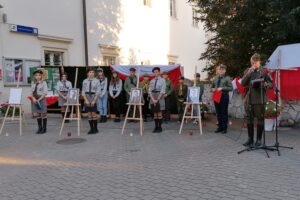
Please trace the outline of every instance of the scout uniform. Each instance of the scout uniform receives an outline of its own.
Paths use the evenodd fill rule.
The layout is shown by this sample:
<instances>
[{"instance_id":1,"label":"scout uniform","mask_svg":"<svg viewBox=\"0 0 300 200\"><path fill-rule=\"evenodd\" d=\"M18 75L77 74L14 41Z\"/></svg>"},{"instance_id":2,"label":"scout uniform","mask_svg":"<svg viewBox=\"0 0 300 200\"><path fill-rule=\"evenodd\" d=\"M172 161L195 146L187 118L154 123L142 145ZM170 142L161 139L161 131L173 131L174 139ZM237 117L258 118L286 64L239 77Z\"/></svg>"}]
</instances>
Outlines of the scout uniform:
<instances>
[{"instance_id":1,"label":"scout uniform","mask_svg":"<svg viewBox=\"0 0 300 200\"><path fill-rule=\"evenodd\" d=\"M107 90L108 82L107 78L103 75L103 77L99 77L99 94L97 104L98 110L100 115L100 119L99 122L102 123L106 122L107 120L107 105L108 95ZM101 68L97 71L99 72L103 72L103 70Z\"/></svg>"},{"instance_id":2,"label":"scout uniform","mask_svg":"<svg viewBox=\"0 0 300 200\"><path fill-rule=\"evenodd\" d=\"M124 90L125 90L127 95L127 99L129 100L131 89L136 87L137 85L137 79L136 75L132 75L134 76L129 76L125 79L124 86ZM134 69L133 67L131 70Z\"/></svg>"},{"instance_id":3,"label":"scout uniform","mask_svg":"<svg viewBox=\"0 0 300 200\"><path fill-rule=\"evenodd\" d=\"M148 92L151 98L150 99L150 103L153 114L154 114L155 128L153 132L161 132L162 130L161 123L162 125L162 120L161 111L165 109L165 102L163 96L165 93L166 84L164 79L160 77L154 77L150 82ZM156 67L151 71L154 72L155 70L159 70L160 72L160 68ZM158 100L157 104L153 102L152 98L156 100Z\"/></svg>"},{"instance_id":4,"label":"scout uniform","mask_svg":"<svg viewBox=\"0 0 300 200\"><path fill-rule=\"evenodd\" d=\"M82 96L86 98L89 102L90 103L94 100L96 96L99 96L100 90L100 84L98 79L94 78L90 79L88 78L84 80L82 84ZM88 119L89 121L90 126L91 130L90 129L89 134L94 134L98 132L97 127L97 117L94 116L94 117ZM85 111L89 113L93 113L97 112L97 105L95 102L94 106L89 105L85 105Z\"/></svg>"},{"instance_id":5,"label":"scout uniform","mask_svg":"<svg viewBox=\"0 0 300 200\"><path fill-rule=\"evenodd\" d=\"M165 110L163 112L165 122L166 121L170 121L170 112L171 106L170 108L171 102L171 96L174 90L173 87L172 81L168 78L165 79L166 84L166 88L165 95L168 95L164 97L165 103ZM164 74L167 74L165 71Z\"/></svg>"},{"instance_id":6,"label":"scout uniform","mask_svg":"<svg viewBox=\"0 0 300 200\"><path fill-rule=\"evenodd\" d=\"M120 79L119 78L117 82L113 82L113 80L111 80L109 87L109 93L111 98L112 106L112 110L116 117L114 121L115 122L120 122L120 115L122 108L122 104L121 106L122 100L121 96L122 88L122 80Z\"/></svg>"},{"instance_id":7,"label":"scout uniform","mask_svg":"<svg viewBox=\"0 0 300 200\"><path fill-rule=\"evenodd\" d=\"M248 130L248 141L243 145L247 146L253 144L254 130L254 118L257 118L257 140L255 146L260 146L261 144L262 135L264 128L264 118L265 104L267 100L266 91L267 89L271 89L273 86L272 78L260 67L252 71L252 68L246 70L241 82L241 83L246 89L246 95L244 99L244 104L246 115L247 124ZM256 83L252 80L257 80L259 79L263 79L263 82L260 83L256 82Z\"/></svg>"},{"instance_id":8,"label":"scout uniform","mask_svg":"<svg viewBox=\"0 0 300 200\"><path fill-rule=\"evenodd\" d=\"M227 133L228 119L228 114L229 96L229 92L233 90L232 82L229 76L223 75L225 76L217 76L213 78L211 86L213 88L222 88L222 94L221 99L219 103L215 102L214 101L217 116L218 122L218 129L214 132L219 133L217 132Z\"/></svg>"},{"instance_id":9,"label":"scout uniform","mask_svg":"<svg viewBox=\"0 0 300 200\"><path fill-rule=\"evenodd\" d=\"M69 89L72 89L72 84L71 82L67 80L65 81L62 80L57 82L57 91L59 91L63 96L67 96ZM60 95L59 94L58 101L58 105L63 107L66 102L66 100Z\"/></svg>"},{"instance_id":10,"label":"scout uniform","mask_svg":"<svg viewBox=\"0 0 300 200\"><path fill-rule=\"evenodd\" d=\"M147 116L150 112L149 108L150 98L148 93L150 82L148 79L146 82L145 78L139 85L139 88L142 88L144 104L142 108L142 110L144 121L147 121ZM144 76L145 77L149 77L146 73Z\"/></svg>"},{"instance_id":11,"label":"scout uniform","mask_svg":"<svg viewBox=\"0 0 300 200\"><path fill-rule=\"evenodd\" d=\"M124 90L126 91L127 101L128 102L129 102L131 89L137 87L137 79L136 75L132 75L128 76L125 80L124 85ZM129 116L133 116L134 118L133 113L133 108L131 108L129 112ZM135 68L131 68L128 70L136 72L135 71L137 70ZM129 122L136 122L131 120L130 120Z\"/></svg>"},{"instance_id":12,"label":"scout uniform","mask_svg":"<svg viewBox=\"0 0 300 200\"><path fill-rule=\"evenodd\" d=\"M177 101L177 105L178 117L179 115L178 121L181 121L183 116L184 108L184 102L186 101L187 93L187 87L184 83L183 80L184 82L184 77L180 77L180 80L182 80L182 83L180 83L176 86L175 90L175 94Z\"/></svg>"},{"instance_id":13,"label":"scout uniform","mask_svg":"<svg viewBox=\"0 0 300 200\"><path fill-rule=\"evenodd\" d=\"M41 134L46 133L47 125L47 109L46 100L45 98L48 92L48 89L46 81L40 80L42 81L34 81L31 87L32 96L37 100L40 99L35 105L32 101L31 103L32 113L37 114L38 114L37 118L38 128L37 134ZM37 70L33 72L33 76L34 75L37 73L41 74L42 76L43 72L41 70Z\"/></svg>"}]
</instances>

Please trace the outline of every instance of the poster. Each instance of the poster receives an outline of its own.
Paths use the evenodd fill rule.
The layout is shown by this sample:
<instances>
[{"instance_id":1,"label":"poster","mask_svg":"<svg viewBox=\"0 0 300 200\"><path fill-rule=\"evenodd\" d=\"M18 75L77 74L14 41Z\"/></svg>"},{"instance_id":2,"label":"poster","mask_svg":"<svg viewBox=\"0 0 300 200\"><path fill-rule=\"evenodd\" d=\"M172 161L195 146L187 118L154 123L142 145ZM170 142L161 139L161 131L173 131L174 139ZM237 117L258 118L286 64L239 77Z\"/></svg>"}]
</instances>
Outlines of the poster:
<instances>
[{"instance_id":1,"label":"poster","mask_svg":"<svg viewBox=\"0 0 300 200\"><path fill-rule=\"evenodd\" d=\"M33 73L35 70L40 69L43 71L43 78L47 83L48 91L51 91L47 93L50 95L54 95L56 92L56 85L60 78L59 68L42 68L32 67L34 68L30 68L30 77L32 82L34 80Z\"/></svg>"},{"instance_id":2,"label":"poster","mask_svg":"<svg viewBox=\"0 0 300 200\"><path fill-rule=\"evenodd\" d=\"M11 88L10 91L9 97L9 101L8 103L10 104L17 105L21 104L22 90L22 88Z\"/></svg>"}]
</instances>

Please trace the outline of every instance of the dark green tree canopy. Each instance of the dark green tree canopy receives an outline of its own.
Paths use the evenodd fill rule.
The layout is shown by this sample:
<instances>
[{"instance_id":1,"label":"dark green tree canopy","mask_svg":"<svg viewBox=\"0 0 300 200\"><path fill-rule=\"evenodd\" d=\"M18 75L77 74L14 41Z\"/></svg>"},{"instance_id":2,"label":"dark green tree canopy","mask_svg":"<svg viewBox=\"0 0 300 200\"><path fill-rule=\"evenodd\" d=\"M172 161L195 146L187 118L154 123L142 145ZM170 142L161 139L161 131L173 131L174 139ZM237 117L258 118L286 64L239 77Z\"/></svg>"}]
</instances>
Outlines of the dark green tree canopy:
<instances>
[{"instance_id":1,"label":"dark green tree canopy","mask_svg":"<svg viewBox=\"0 0 300 200\"><path fill-rule=\"evenodd\" d=\"M201 55L200 59L208 60L208 66L204 69L210 76L214 74L214 67L220 63L227 65L229 75L234 76L240 76L245 69L250 66L249 61L251 56L254 52L261 54L263 62L268 58L278 45L294 43L300 42L300 0L189 0L198 14L197 20L203 22L205 26L205 30L211 35L207 42L207 50Z\"/></svg>"}]
</instances>

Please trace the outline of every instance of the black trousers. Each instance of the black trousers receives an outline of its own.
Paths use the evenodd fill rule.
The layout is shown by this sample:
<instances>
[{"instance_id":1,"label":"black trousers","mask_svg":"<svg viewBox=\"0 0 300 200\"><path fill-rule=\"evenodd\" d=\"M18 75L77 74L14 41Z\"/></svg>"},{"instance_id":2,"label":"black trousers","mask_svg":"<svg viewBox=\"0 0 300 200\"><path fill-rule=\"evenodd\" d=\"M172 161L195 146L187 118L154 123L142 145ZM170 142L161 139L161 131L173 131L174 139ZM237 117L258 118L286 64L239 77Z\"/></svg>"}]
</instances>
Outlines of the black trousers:
<instances>
[{"instance_id":1,"label":"black trousers","mask_svg":"<svg viewBox=\"0 0 300 200\"><path fill-rule=\"evenodd\" d=\"M164 120L170 120L170 110L171 98L169 94L168 96L164 98L165 102L165 110L163 112L163 116Z\"/></svg>"},{"instance_id":2,"label":"black trousers","mask_svg":"<svg viewBox=\"0 0 300 200\"><path fill-rule=\"evenodd\" d=\"M117 116L115 117L120 118L120 116L122 108L122 100L120 94L117 98L113 99L111 97L112 112Z\"/></svg>"},{"instance_id":3,"label":"black trousers","mask_svg":"<svg viewBox=\"0 0 300 200\"><path fill-rule=\"evenodd\" d=\"M149 104L150 102L148 93L144 93L143 96L144 100L144 104L142 108L142 114L144 118L147 118L147 115L150 114L151 114L149 107Z\"/></svg>"},{"instance_id":4,"label":"black trousers","mask_svg":"<svg viewBox=\"0 0 300 200\"><path fill-rule=\"evenodd\" d=\"M229 95L227 94L223 94L221 98L221 99L220 103L213 102L215 103L215 107L218 121L218 128L222 130L227 130L228 120L228 111L229 99Z\"/></svg>"}]
</instances>

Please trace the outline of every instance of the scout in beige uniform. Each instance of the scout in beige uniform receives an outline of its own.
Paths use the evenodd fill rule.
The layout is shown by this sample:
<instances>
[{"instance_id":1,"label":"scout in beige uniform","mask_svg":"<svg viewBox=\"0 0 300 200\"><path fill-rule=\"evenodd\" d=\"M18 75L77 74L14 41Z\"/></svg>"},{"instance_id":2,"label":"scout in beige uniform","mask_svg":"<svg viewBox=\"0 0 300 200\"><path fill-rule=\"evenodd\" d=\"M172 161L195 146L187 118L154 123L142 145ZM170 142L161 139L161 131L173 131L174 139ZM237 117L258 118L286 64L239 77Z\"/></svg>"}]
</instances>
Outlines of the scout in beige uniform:
<instances>
[{"instance_id":1,"label":"scout in beige uniform","mask_svg":"<svg viewBox=\"0 0 300 200\"><path fill-rule=\"evenodd\" d=\"M85 110L88 114L88 119L90 127L88 134L94 134L98 133L97 122L97 113L96 115L97 109L97 101L99 94L100 90L100 86L99 82L100 81L95 78L95 72L93 68L89 68L87 71L87 79L84 80L82 86L82 95L84 99L85 109Z\"/></svg>"},{"instance_id":2,"label":"scout in beige uniform","mask_svg":"<svg viewBox=\"0 0 300 200\"><path fill-rule=\"evenodd\" d=\"M58 106L62 107L61 108L61 112L63 119L65 115L65 112L67 112L67 118L69 118L70 114L70 112L66 111L66 107L65 104L67 101L67 97L69 89L73 88L72 87L72 83L71 82L67 80L67 73L63 73L61 76L61 80L57 82L57 92L59 97L58 100ZM66 123L69 123L69 120L65 120Z\"/></svg>"},{"instance_id":3,"label":"scout in beige uniform","mask_svg":"<svg viewBox=\"0 0 300 200\"><path fill-rule=\"evenodd\" d=\"M164 79L160 77L160 69L159 67L155 67L152 71L153 72L155 76L150 82L149 91L148 91L150 98L150 102L152 111L154 116L155 126L153 132L156 133L162 132L162 126L161 128L162 120L162 112L165 108L165 104L163 96L165 93L165 88L166 86L165 81Z\"/></svg>"},{"instance_id":4,"label":"scout in beige uniform","mask_svg":"<svg viewBox=\"0 0 300 200\"><path fill-rule=\"evenodd\" d=\"M47 84L46 82L42 80L42 74L43 74L42 70L37 70L33 72L34 78L34 80L31 88L32 94L32 101L31 105L32 109L32 113L37 116L38 129L36 133L37 134L42 134L46 133L47 127L47 108L46 101L45 97L46 97L48 91Z\"/></svg>"}]
</instances>

